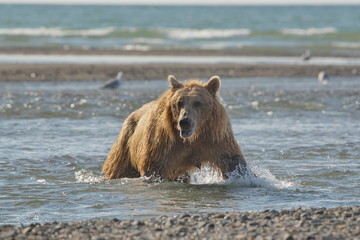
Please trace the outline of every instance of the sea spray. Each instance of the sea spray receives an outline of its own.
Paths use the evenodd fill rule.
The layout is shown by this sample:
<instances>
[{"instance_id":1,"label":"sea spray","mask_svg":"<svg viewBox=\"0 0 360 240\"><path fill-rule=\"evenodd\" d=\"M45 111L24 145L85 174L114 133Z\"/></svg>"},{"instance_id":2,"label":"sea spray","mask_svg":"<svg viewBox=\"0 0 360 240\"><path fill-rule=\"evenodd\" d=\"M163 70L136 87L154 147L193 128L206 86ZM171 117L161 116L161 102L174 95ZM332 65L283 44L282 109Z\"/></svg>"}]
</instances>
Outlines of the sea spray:
<instances>
[{"instance_id":1,"label":"sea spray","mask_svg":"<svg viewBox=\"0 0 360 240\"><path fill-rule=\"evenodd\" d=\"M295 186L295 183L288 180L280 180L275 177L269 170L256 166L251 166L251 173L247 173L243 176L236 172L228 174L229 178L225 180L222 176L220 172L208 165L205 165L199 170L194 171L189 174L189 184L198 185L220 184L227 185L231 185L245 187L275 188L281 189L285 188L289 188ZM87 169L82 169L79 171L75 172L75 178L77 183L88 183L92 184L105 182L103 175L98 175ZM151 184L157 184L163 182L161 179L152 177L144 177L146 176L132 180L139 180ZM122 181L117 181L117 183L124 184L129 184L134 181L129 182L129 178L124 178L120 180Z\"/></svg>"},{"instance_id":2,"label":"sea spray","mask_svg":"<svg viewBox=\"0 0 360 240\"><path fill-rule=\"evenodd\" d=\"M199 170L195 171L190 174L190 184L194 184L198 185L205 184L216 184L235 185L245 187L251 187L274 188L287 188L292 187L296 184L287 180L279 180L267 169L262 168L258 166L253 166L249 165L251 172L247 172L244 176L239 175L239 173L235 172L228 174L229 178L225 180L219 172L207 165L203 167Z\"/></svg>"},{"instance_id":3,"label":"sea spray","mask_svg":"<svg viewBox=\"0 0 360 240\"><path fill-rule=\"evenodd\" d=\"M79 171L75 172L75 176L76 182L81 183L99 183L104 181L104 177L103 176L94 174L92 171L86 169L82 169Z\"/></svg>"}]
</instances>

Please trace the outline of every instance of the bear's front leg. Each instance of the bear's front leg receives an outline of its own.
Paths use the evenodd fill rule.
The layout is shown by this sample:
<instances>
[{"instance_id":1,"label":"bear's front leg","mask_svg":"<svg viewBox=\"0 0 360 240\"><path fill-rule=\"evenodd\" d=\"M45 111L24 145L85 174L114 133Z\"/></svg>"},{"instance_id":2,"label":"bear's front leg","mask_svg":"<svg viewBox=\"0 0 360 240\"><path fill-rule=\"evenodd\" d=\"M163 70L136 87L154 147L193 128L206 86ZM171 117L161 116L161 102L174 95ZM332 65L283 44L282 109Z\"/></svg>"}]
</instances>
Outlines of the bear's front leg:
<instances>
[{"instance_id":1,"label":"bear's front leg","mask_svg":"<svg viewBox=\"0 0 360 240\"><path fill-rule=\"evenodd\" d=\"M247 164L243 156L241 155L225 155L227 156L223 156L222 163L223 162L222 166L220 166L221 171L224 178L227 179L231 173L237 173L239 177L240 176L244 176L250 173L255 176L255 174L251 172L248 168Z\"/></svg>"},{"instance_id":2,"label":"bear's front leg","mask_svg":"<svg viewBox=\"0 0 360 240\"><path fill-rule=\"evenodd\" d=\"M247 164L243 156L237 155L233 155L235 156L231 156L228 160L228 166L227 173L231 173L235 171L241 176L243 176L246 174L247 168Z\"/></svg>"}]
</instances>

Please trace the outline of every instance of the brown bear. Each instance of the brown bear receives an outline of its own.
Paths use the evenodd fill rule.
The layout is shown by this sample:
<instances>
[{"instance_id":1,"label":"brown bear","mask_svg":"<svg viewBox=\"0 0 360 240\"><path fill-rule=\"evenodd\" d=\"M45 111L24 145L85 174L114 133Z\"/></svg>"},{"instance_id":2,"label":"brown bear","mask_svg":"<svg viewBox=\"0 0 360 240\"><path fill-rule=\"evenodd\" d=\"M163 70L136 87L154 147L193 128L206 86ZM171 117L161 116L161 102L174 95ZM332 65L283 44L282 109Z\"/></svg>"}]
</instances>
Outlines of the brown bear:
<instances>
[{"instance_id":1,"label":"brown bear","mask_svg":"<svg viewBox=\"0 0 360 240\"><path fill-rule=\"evenodd\" d=\"M106 179L125 178L130 178L144 176L150 176L168 180L176 180L185 176L190 172L204 164L208 164L220 172L225 179L229 173L237 170L241 175L246 173L246 162L238 144L235 140L230 122L224 107L219 101L218 92L220 85L220 80L219 76L213 76L206 84L196 80L190 80L180 84L171 74L168 78L170 89L164 92L158 99L148 103L129 115L107 157L102 169Z\"/></svg>"}]
</instances>

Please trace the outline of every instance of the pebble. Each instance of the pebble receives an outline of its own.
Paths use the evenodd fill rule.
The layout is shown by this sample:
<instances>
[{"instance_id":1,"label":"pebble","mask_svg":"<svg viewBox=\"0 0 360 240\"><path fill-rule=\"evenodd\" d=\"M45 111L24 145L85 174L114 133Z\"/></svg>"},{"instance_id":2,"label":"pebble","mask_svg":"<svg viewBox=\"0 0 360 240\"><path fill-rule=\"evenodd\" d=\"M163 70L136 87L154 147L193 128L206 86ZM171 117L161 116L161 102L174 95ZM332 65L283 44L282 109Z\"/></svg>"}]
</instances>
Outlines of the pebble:
<instances>
[{"instance_id":1,"label":"pebble","mask_svg":"<svg viewBox=\"0 0 360 240\"><path fill-rule=\"evenodd\" d=\"M186 214L175 216L164 216L139 220L102 219L82 222L33 224L26 226L0 225L0 239L92 239L96 240L105 239L147 239L214 239L251 239L255 240L270 239L281 239L285 240L302 239L349 239L360 240L360 207L355 206L351 207L338 207L334 208L281 210L281 211L270 210L259 212L208 213L197 215Z\"/></svg>"}]
</instances>

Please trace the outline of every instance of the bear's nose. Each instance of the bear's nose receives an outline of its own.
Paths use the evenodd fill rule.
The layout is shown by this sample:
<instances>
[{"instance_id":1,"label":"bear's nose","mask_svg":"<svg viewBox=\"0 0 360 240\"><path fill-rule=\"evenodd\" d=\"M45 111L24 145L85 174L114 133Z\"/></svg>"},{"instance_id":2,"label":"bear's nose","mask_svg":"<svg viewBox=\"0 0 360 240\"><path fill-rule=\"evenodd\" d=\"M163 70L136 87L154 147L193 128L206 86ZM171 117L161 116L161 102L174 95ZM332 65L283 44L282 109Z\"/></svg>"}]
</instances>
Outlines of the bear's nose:
<instances>
[{"instance_id":1,"label":"bear's nose","mask_svg":"<svg viewBox=\"0 0 360 240\"><path fill-rule=\"evenodd\" d=\"M181 119L179 123L181 128L187 129L188 128L189 128L191 124L191 120L188 118L185 118Z\"/></svg>"}]
</instances>

